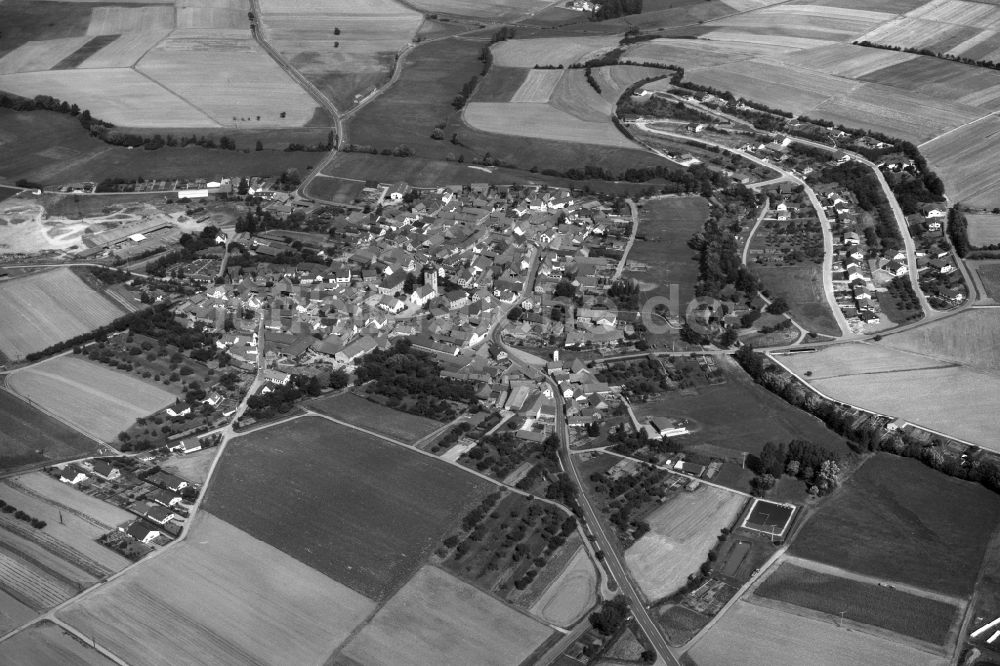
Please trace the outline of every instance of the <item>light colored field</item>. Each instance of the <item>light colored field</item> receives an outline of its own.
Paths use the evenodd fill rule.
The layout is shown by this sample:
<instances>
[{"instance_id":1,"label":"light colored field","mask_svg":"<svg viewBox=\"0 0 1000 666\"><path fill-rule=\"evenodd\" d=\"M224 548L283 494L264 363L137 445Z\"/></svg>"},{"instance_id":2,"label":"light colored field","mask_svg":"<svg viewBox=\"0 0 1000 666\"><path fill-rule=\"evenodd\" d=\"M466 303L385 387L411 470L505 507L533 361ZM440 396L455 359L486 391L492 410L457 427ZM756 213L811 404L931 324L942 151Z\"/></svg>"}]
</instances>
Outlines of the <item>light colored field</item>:
<instances>
[{"instance_id":1,"label":"light colored field","mask_svg":"<svg viewBox=\"0 0 1000 666\"><path fill-rule=\"evenodd\" d=\"M762 56L774 55L789 52L790 49L769 45L753 44L742 44L731 42L719 42L696 39L656 39L637 43L627 49L625 58L638 62L654 62L667 65L671 64L680 66L686 69L694 67L709 67Z\"/></svg>"},{"instance_id":2,"label":"light colored field","mask_svg":"<svg viewBox=\"0 0 1000 666\"><path fill-rule=\"evenodd\" d=\"M904 91L877 84L865 84L856 88L849 97L834 97L821 104L808 115L852 127L862 127L882 132L886 134L919 143L981 117L984 111L947 100L935 100L915 92Z\"/></svg>"},{"instance_id":3,"label":"light colored field","mask_svg":"<svg viewBox=\"0 0 1000 666\"><path fill-rule=\"evenodd\" d=\"M948 660L916 649L904 643L898 643L857 631L842 629L833 622L803 617L740 600L690 649L689 654L698 665L739 663L744 666L797 666L806 663L822 666L840 666L844 664L878 664L882 666L943 666Z\"/></svg>"},{"instance_id":4,"label":"light colored field","mask_svg":"<svg viewBox=\"0 0 1000 666\"><path fill-rule=\"evenodd\" d=\"M955 62L929 57L920 57L872 72L864 77L866 81L906 90L938 100L951 100L958 104L982 107L994 111L1000 104L1000 72L970 66Z\"/></svg>"},{"instance_id":5,"label":"light colored field","mask_svg":"<svg viewBox=\"0 0 1000 666\"><path fill-rule=\"evenodd\" d=\"M7 550L15 553L19 556L36 563L41 567L50 572L54 577L72 581L82 587L90 586L101 578L96 570L91 574L77 566L84 564L80 556L61 548L48 549L44 546L52 546L59 543L39 540L29 540L26 536L37 537L44 536L45 528L41 534L26 531L34 529L30 527L21 531L25 536L7 530L0 532L3 538L3 545ZM66 558L72 558L76 559L76 564L70 563Z\"/></svg>"},{"instance_id":6,"label":"light colored field","mask_svg":"<svg viewBox=\"0 0 1000 666\"><path fill-rule=\"evenodd\" d=\"M585 70L581 69L566 70L553 92L550 103L551 107L585 122L594 123L609 123L614 104L608 101L594 90L587 81Z\"/></svg>"},{"instance_id":7,"label":"light colored field","mask_svg":"<svg viewBox=\"0 0 1000 666\"><path fill-rule=\"evenodd\" d=\"M464 112L464 119L470 126L484 131L516 136L618 147L633 148L638 147L616 129L611 122L586 122L548 105L474 102L467 105Z\"/></svg>"},{"instance_id":8,"label":"light colored field","mask_svg":"<svg viewBox=\"0 0 1000 666\"><path fill-rule=\"evenodd\" d=\"M828 46L794 52L774 59L793 65L851 79L861 78L890 66L918 58L918 55L882 49L867 48L850 44L835 44Z\"/></svg>"},{"instance_id":9,"label":"light colored field","mask_svg":"<svg viewBox=\"0 0 1000 666\"><path fill-rule=\"evenodd\" d=\"M91 502L79 503L82 509L93 511L110 520L87 519L72 510L77 505L71 504L72 498L65 498L66 509L33 494L32 490L26 491L10 483L0 483L0 498L30 515L45 521L48 525L40 531L32 528L21 536L44 547L54 540L60 542L111 573L116 572L127 566L130 562L116 552L97 543L96 539L113 529L117 525L135 517L125 511L109 505L107 509L94 509L93 502L100 501L84 497ZM25 525L20 520L12 524ZM1 521L10 514L2 514ZM71 558L66 560L71 564L75 564ZM89 516L86 511L81 511L82 515Z\"/></svg>"},{"instance_id":10,"label":"light colored field","mask_svg":"<svg viewBox=\"0 0 1000 666\"><path fill-rule=\"evenodd\" d=\"M581 36L510 40L499 42L491 47L493 52L494 62L497 66L530 68L536 65L568 65L587 60L597 55L608 51L617 46L620 38L609 34L608 36Z\"/></svg>"},{"instance_id":11,"label":"light colored field","mask_svg":"<svg viewBox=\"0 0 1000 666\"><path fill-rule=\"evenodd\" d=\"M944 367L950 365L950 361L912 353L905 353L889 349L885 345L861 343L850 343L831 346L815 353L808 353L777 357L781 364L803 377L807 371L813 373L807 378L811 380L827 379L835 377L886 373Z\"/></svg>"},{"instance_id":12,"label":"light colored field","mask_svg":"<svg viewBox=\"0 0 1000 666\"><path fill-rule=\"evenodd\" d=\"M361 664L382 664L423 666L428 664L464 666L468 664L513 666L522 663L552 632L548 627L513 609L476 588L432 566L424 565L405 586L382 607L372 620L342 650L343 655Z\"/></svg>"},{"instance_id":13,"label":"light colored field","mask_svg":"<svg viewBox=\"0 0 1000 666\"><path fill-rule=\"evenodd\" d=\"M0 490L5 486L11 486L21 494L25 493L43 496L50 504L63 506L76 512L80 512L92 519L104 524L109 532L121 523L134 518L133 514L119 507L92 497L69 485L61 482L44 472L38 471L8 479L0 484Z\"/></svg>"},{"instance_id":14,"label":"light colored field","mask_svg":"<svg viewBox=\"0 0 1000 666\"><path fill-rule=\"evenodd\" d=\"M23 625L37 616L37 612L14 597L0 589L0 636ZM0 663L5 659L4 647L9 641L0 644Z\"/></svg>"},{"instance_id":15,"label":"light colored field","mask_svg":"<svg viewBox=\"0 0 1000 666\"><path fill-rule=\"evenodd\" d=\"M920 147L922 153L944 181L949 197L954 201L960 201L965 204L990 208L1000 205L1000 169L995 169L995 157L1000 149L1000 118L990 116L979 121L957 129L944 136L932 140Z\"/></svg>"},{"instance_id":16,"label":"light colored field","mask_svg":"<svg viewBox=\"0 0 1000 666\"><path fill-rule=\"evenodd\" d=\"M104 47L78 65L77 69L127 68L133 65L154 46L167 37L170 31L163 30L159 31L145 31L123 34L113 42Z\"/></svg>"},{"instance_id":17,"label":"light colored field","mask_svg":"<svg viewBox=\"0 0 1000 666\"><path fill-rule=\"evenodd\" d=\"M758 9L776 4L780 4L781 0L726 0L724 4L730 7L737 12L744 12Z\"/></svg>"},{"instance_id":18,"label":"light colored field","mask_svg":"<svg viewBox=\"0 0 1000 666\"><path fill-rule=\"evenodd\" d=\"M300 14L333 13L346 17L355 16L385 16L417 13L394 0L338 0L334 2L327 0L262 0L261 7L263 15L274 14Z\"/></svg>"},{"instance_id":19,"label":"light colored field","mask_svg":"<svg viewBox=\"0 0 1000 666\"><path fill-rule=\"evenodd\" d=\"M175 455L160 463L161 468L191 482L201 484L205 482L212 463L219 451L218 447L184 455Z\"/></svg>"},{"instance_id":20,"label":"light colored field","mask_svg":"<svg viewBox=\"0 0 1000 666\"><path fill-rule=\"evenodd\" d=\"M614 66L602 67L593 69L591 73L601 88L601 96L608 104L615 105L620 96L626 89L637 81L661 75L664 71L656 68L628 65L616 65Z\"/></svg>"},{"instance_id":21,"label":"light colored field","mask_svg":"<svg viewBox=\"0 0 1000 666\"><path fill-rule=\"evenodd\" d=\"M26 97L46 94L66 100L72 100L82 109L89 109L93 116L120 126L141 125L145 127L167 127L176 128L215 127L219 124L187 102L138 72L127 68L108 69L80 69L0 75L0 89ZM199 66L205 70L212 64L204 58Z\"/></svg>"},{"instance_id":22,"label":"light colored field","mask_svg":"<svg viewBox=\"0 0 1000 666\"><path fill-rule=\"evenodd\" d=\"M544 103L548 102L557 85L564 76L572 71L553 69L538 70L532 69L528 73L524 81L511 98L510 102L529 103Z\"/></svg>"},{"instance_id":23,"label":"light colored field","mask_svg":"<svg viewBox=\"0 0 1000 666\"><path fill-rule=\"evenodd\" d=\"M933 0L908 13L910 17L953 24L957 24L990 29L1000 28L1000 7L990 3L974 2L969 2L962 0Z\"/></svg>"},{"instance_id":24,"label":"light colored field","mask_svg":"<svg viewBox=\"0 0 1000 666\"><path fill-rule=\"evenodd\" d=\"M69 635L60 627L51 622L45 621L31 626L0 644L0 662L22 666L51 666L55 664L64 664L68 666L111 666L115 663L109 660L96 650L87 646L75 637Z\"/></svg>"},{"instance_id":25,"label":"light colored field","mask_svg":"<svg viewBox=\"0 0 1000 666\"><path fill-rule=\"evenodd\" d=\"M114 7L98 6L92 10L89 24L87 30L88 35L124 35L131 32L160 31L169 30L175 28L175 11L172 6L156 5L131 8L127 7Z\"/></svg>"},{"instance_id":26,"label":"light colored field","mask_svg":"<svg viewBox=\"0 0 1000 666\"><path fill-rule=\"evenodd\" d=\"M177 397L163 389L122 372L72 356L61 356L15 372L8 376L9 388L20 395L30 397L32 402L97 439L112 441L139 418L160 410L174 403Z\"/></svg>"},{"instance_id":27,"label":"light colored field","mask_svg":"<svg viewBox=\"0 0 1000 666\"><path fill-rule=\"evenodd\" d=\"M736 95L765 102L772 106L799 114L807 113L829 99L846 98L859 84L842 78L764 60L738 62L718 67L691 70L687 77L693 82L729 91Z\"/></svg>"},{"instance_id":28,"label":"light colored field","mask_svg":"<svg viewBox=\"0 0 1000 666\"><path fill-rule=\"evenodd\" d=\"M176 19L178 28L193 28L240 29L245 33L249 33L248 28L247 3L237 0L179 0L176 4Z\"/></svg>"},{"instance_id":29,"label":"light colored field","mask_svg":"<svg viewBox=\"0 0 1000 666\"><path fill-rule=\"evenodd\" d=\"M971 243L976 246L982 246L1000 243L1000 215L984 214L966 214L969 236Z\"/></svg>"},{"instance_id":30,"label":"light colored field","mask_svg":"<svg viewBox=\"0 0 1000 666\"><path fill-rule=\"evenodd\" d=\"M287 555L203 511L199 513L189 539L59 612L58 618L88 634L131 665L154 664L168 666L180 663L245 664L321 664L374 609L375 603L329 579Z\"/></svg>"},{"instance_id":31,"label":"light colored field","mask_svg":"<svg viewBox=\"0 0 1000 666\"><path fill-rule=\"evenodd\" d=\"M744 496L710 486L705 486L693 492L680 492L645 518L652 528L625 552L625 561L646 598L653 602L676 592L706 559L709 551L716 543L721 530L732 525L747 500Z\"/></svg>"},{"instance_id":32,"label":"light colored field","mask_svg":"<svg viewBox=\"0 0 1000 666\"><path fill-rule=\"evenodd\" d=\"M548 623L564 627L570 626L579 620L596 602L597 574L585 548L581 545L561 574L548 587L531 608L531 612Z\"/></svg>"},{"instance_id":33,"label":"light colored field","mask_svg":"<svg viewBox=\"0 0 1000 666\"><path fill-rule=\"evenodd\" d=\"M504 0L500 2L482 2L482 0L416 0L418 1L409 3L427 13L447 13L467 16L482 17L492 17L509 16L536 11L552 4L546 0Z\"/></svg>"},{"instance_id":34,"label":"light colored field","mask_svg":"<svg viewBox=\"0 0 1000 666\"><path fill-rule=\"evenodd\" d=\"M1000 371L1000 311L992 309L969 310L943 321L939 321L897 334L888 335L878 344L893 349L956 362L975 368Z\"/></svg>"},{"instance_id":35,"label":"light colored field","mask_svg":"<svg viewBox=\"0 0 1000 666\"><path fill-rule=\"evenodd\" d=\"M814 48L829 45L835 41L830 39L810 37L799 37L766 32L757 34L736 28L721 27L699 37L706 40L763 46L790 50Z\"/></svg>"},{"instance_id":36,"label":"light colored field","mask_svg":"<svg viewBox=\"0 0 1000 666\"><path fill-rule=\"evenodd\" d=\"M245 31L209 30L176 30L138 62L136 69L183 99L188 100L221 125L244 127L284 127L303 126L313 117L316 102L268 56Z\"/></svg>"},{"instance_id":37,"label":"light colored field","mask_svg":"<svg viewBox=\"0 0 1000 666\"><path fill-rule=\"evenodd\" d=\"M742 14L722 18L711 22L711 26L722 26L740 29L750 32L758 32L827 40L849 40L868 31L895 16L884 12L818 6L782 4Z\"/></svg>"},{"instance_id":38,"label":"light colored field","mask_svg":"<svg viewBox=\"0 0 1000 666\"><path fill-rule=\"evenodd\" d=\"M31 608L40 611L51 609L75 595L76 591L73 586L52 576L46 572L22 559L11 555L0 547L0 588L22 600Z\"/></svg>"},{"instance_id":39,"label":"light colored field","mask_svg":"<svg viewBox=\"0 0 1000 666\"><path fill-rule=\"evenodd\" d=\"M20 72L32 72L49 70L63 59L77 50L89 41L90 37L72 37L41 41L28 41L0 58L0 74L14 74Z\"/></svg>"},{"instance_id":40,"label":"light colored field","mask_svg":"<svg viewBox=\"0 0 1000 666\"><path fill-rule=\"evenodd\" d=\"M877 44L921 49L925 48L937 52L946 52L976 36L980 32L975 27L916 18L902 17L886 23L859 37L860 41L867 41Z\"/></svg>"},{"instance_id":41,"label":"light colored field","mask_svg":"<svg viewBox=\"0 0 1000 666\"><path fill-rule=\"evenodd\" d=\"M53 344L93 330L112 321L124 311L90 288L67 267L54 270L4 282L0 286L0 349L9 358L22 358L33 351L39 351Z\"/></svg>"}]
</instances>

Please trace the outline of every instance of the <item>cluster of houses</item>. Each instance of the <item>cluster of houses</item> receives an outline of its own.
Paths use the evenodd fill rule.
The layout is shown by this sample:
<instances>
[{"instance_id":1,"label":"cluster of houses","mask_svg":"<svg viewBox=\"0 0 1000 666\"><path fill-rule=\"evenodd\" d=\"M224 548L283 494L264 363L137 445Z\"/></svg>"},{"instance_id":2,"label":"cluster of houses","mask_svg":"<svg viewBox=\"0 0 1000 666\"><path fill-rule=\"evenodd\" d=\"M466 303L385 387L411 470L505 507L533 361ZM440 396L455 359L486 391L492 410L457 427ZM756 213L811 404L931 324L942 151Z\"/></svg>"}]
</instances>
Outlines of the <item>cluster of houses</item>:
<instances>
[{"instance_id":1,"label":"cluster of houses","mask_svg":"<svg viewBox=\"0 0 1000 666\"><path fill-rule=\"evenodd\" d=\"M348 366L375 348L386 348L394 337L407 336L414 344L445 356L469 355L487 339L494 324L507 321L505 315L518 304L527 312L526 320L541 319L543 295L530 289L537 274L542 293L571 270L580 287L597 295L625 249L630 224L614 216L595 197L577 197L566 189L529 188L516 191L498 190L483 183L470 188L450 187L416 195L404 182L385 189L381 206L371 212L351 212L330 221L350 239L351 251L329 257L330 238L325 234L282 229L234 237L258 262L253 266L230 266L221 284L213 284L175 308L182 323L204 323L224 332L216 345L227 351L236 366L250 371L263 353L270 367L285 374L311 365ZM572 339L614 340L620 338L612 322L583 319ZM291 265L273 261L284 253L305 247L321 260ZM596 247L605 256L590 257ZM256 327L263 317L263 333Z\"/></svg>"},{"instance_id":2,"label":"cluster of houses","mask_svg":"<svg viewBox=\"0 0 1000 666\"><path fill-rule=\"evenodd\" d=\"M950 247L945 237L944 225L947 217L947 207L942 204L925 204L918 213L908 216L907 220L910 232L916 243L916 263L921 288L927 295L932 304L938 307L951 307L962 303L967 297L967 287L951 256Z\"/></svg>"},{"instance_id":3,"label":"cluster of houses","mask_svg":"<svg viewBox=\"0 0 1000 666\"><path fill-rule=\"evenodd\" d=\"M881 324L881 308L876 297L872 270L882 269L894 277L905 275L908 271L906 251L899 247L884 247L880 257L869 260L868 239L862 232L860 212L849 193L836 188L821 194L821 202L834 230L834 252L833 263L835 294L838 305L849 323L872 324Z\"/></svg>"}]
</instances>

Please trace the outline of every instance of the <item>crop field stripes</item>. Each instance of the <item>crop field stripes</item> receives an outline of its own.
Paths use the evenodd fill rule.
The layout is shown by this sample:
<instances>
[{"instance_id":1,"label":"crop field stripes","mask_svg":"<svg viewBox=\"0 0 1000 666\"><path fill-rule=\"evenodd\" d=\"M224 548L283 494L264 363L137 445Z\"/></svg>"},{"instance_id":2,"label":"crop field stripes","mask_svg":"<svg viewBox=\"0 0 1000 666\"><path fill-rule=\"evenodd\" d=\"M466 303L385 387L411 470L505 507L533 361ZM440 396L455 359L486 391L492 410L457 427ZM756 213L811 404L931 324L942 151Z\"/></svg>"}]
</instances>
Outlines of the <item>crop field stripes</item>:
<instances>
[{"instance_id":1,"label":"crop field stripes","mask_svg":"<svg viewBox=\"0 0 1000 666\"><path fill-rule=\"evenodd\" d=\"M155 85L162 89L168 94L177 98L202 114L207 118L214 120L213 116L204 109L198 106L183 96L169 88L162 83L151 77L139 68L133 67L131 69ZM152 51L158 44L149 50Z\"/></svg>"},{"instance_id":2,"label":"crop field stripes","mask_svg":"<svg viewBox=\"0 0 1000 666\"><path fill-rule=\"evenodd\" d=\"M3 483L17 490L21 493L38 499L51 505L56 507L61 511L65 511L74 515L101 529L109 531L115 529L115 526L109 525L100 521L85 513L74 508L48 498L17 481L16 477L4 479Z\"/></svg>"},{"instance_id":3,"label":"crop field stripes","mask_svg":"<svg viewBox=\"0 0 1000 666\"><path fill-rule=\"evenodd\" d=\"M11 595L37 611L41 611L58 605L75 595L77 591L74 587L23 561L0 550L0 589Z\"/></svg>"},{"instance_id":4,"label":"crop field stripes","mask_svg":"<svg viewBox=\"0 0 1000 666\"><path fill-rule=\"evenodd\" d=\"M72 564L87 573L98 578L105 578L113 574L113 570L101 564L61 541L33 527L26 526L23 522L5 514L0 514L0 529L5 530L31 541L60 558Z\"/></svg>"}]
</instances>

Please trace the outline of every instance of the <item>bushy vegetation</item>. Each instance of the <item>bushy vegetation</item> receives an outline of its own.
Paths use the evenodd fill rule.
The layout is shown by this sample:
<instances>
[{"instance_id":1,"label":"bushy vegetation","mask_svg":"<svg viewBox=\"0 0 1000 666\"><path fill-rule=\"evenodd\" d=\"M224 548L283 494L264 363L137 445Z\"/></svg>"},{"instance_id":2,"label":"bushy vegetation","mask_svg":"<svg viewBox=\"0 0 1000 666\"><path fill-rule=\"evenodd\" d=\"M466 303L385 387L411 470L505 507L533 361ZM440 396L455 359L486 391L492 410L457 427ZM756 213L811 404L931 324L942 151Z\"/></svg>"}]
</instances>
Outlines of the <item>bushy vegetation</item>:
<instances>
[{"instance_id":1,"label":"bushy vegetation","mask_svg":"<svg viewBox=\"0 0 1000 666\"><path fill-rule=\"evenodd\" d=\"M968 226L965 214L956 206L949 210L948 227L948 234L959 257L966 257L971 249L971 245L968 235Z\"/></svg>"},{"instance_id":2,"label":"bushy vegetation","mask_svg":"<svg viewBox=\"0 0 1000 666\"><path fill-rule=\"evenodd\" d=\"M13 514L16 519L21 520L30 524L37 529L43 529L47 524L45 521L35 518L0 499L0 511L7 514Z\"/></svg>"}]
</instances>

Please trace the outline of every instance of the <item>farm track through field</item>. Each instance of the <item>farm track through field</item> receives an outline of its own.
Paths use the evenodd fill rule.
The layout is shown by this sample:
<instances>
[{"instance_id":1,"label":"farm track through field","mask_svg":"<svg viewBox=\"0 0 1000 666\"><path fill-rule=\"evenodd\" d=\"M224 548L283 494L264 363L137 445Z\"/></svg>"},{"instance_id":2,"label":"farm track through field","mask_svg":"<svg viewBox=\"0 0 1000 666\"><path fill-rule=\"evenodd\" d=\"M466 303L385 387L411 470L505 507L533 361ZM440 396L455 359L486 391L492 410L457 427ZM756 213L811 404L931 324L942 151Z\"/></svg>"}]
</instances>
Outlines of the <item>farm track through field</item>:
<instances>
[{"instance_id":1,"label":"farm track through field","mask_svg":"<svg viewBox=\"0 0 1000 666\"><path fill-rule=\"evenodd\" d=\"M5 529L12 533L35 543L46 550L93 576L102 579L112 575L114 571L90 558L77 550L57 539L6 514L0 514L0 529Z\"/></svg>"},{"instance_id":2,"label":"farm track through field","mask_svg":"<svg viewBox=\"0 0 1000 666\"><path fill-rule=\"evenodd\" d=\"M42 501L74 515L91 524L103 530L110 531L114 529L114 526L108 525L79 510L48 498L41 494L25 486L18 481L15 476L2 481L7 485L15 489L21 493L38 499Z\"/></svg>"}]
</instances>

